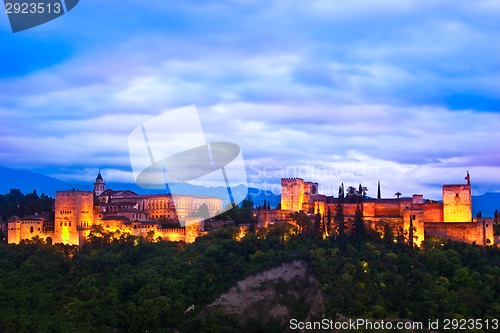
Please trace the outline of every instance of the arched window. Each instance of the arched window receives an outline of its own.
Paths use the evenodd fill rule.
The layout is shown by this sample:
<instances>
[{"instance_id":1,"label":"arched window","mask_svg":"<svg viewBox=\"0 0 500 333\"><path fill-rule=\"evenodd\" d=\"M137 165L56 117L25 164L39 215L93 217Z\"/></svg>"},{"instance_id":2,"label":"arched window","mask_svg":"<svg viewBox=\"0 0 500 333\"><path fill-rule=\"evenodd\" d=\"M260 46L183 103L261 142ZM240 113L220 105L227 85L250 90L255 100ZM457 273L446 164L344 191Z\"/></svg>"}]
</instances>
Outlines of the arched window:
<instances>
[{"instance_id":1,"label":"arched window","mask_svg":"<svg viewBox=\"0 0 500 333\"><path fill-rule=\"evenodd\" d=\"M34 229L32 225L30 228L30 233L33 233Z\"/></svg>"}]
</instances>

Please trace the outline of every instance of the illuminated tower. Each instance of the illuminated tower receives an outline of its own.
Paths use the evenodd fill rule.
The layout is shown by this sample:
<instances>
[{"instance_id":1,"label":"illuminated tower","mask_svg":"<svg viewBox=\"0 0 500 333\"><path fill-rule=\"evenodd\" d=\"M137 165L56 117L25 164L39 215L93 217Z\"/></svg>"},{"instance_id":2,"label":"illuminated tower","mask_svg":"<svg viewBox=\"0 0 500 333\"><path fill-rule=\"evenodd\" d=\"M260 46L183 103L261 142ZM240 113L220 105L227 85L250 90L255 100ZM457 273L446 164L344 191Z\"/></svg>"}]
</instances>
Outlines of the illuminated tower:
<instances>
[{"instance_id":1,"label":"illuminated tower","mask_svg":"<svg viewBox=\"0 0 500 333\"><path fill-rule=\"evenodd\" d=\"M101 175L100 170L96 178L94 185L94 192L96 196L98 196L104 192L105 188L105 183Z\"/></svg>"},{"instance_id":2,"label":"illuminated tower","mask_svg":"<svg viewBox=\"0 0 500 333\"><path fill-rule=\"evenodd\" d=\"M472 211L471 188L469 173L467 171L466 184L462 185L443 185L443 214L444 222L472 222Z\"/></svg>"},{"instance_id":3,"label":"illuminated tower","mask_svg":"<svg viewBox=\"0 0 500 333\"><path fill-rule=\"evenodd\" d=\"M302 207L304 202L305 187L304 180L300 178L281 178L281 209L286 210L299 211L303 209Z\"/></svg>"},{"instance_id":4,"label":"illuminated tower","mask_svg":"<svg viewBox=\"0 0 500 333\"><path fill-rule=\"evenodd\" d=\"M88 229L93 223L94 218L93 209L93 193L88 191L70 190L72 191L57 191L55 201L54 243L61 243L75 245L79 245L79 231L81 230Z\"/></svg>"}]
</instances>

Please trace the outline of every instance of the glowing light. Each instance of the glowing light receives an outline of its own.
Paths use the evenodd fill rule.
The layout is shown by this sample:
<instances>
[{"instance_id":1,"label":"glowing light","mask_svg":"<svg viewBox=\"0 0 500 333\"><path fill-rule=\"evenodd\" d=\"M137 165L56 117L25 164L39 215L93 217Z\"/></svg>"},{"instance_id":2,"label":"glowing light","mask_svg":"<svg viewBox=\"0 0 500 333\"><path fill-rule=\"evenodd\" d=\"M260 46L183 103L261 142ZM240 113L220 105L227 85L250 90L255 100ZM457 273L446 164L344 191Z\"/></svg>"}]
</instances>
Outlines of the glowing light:
<instances>
[{"instance_id":1,"label":"glowing light","mask_svg":"<svg viewBox=\"0 0 500 333\"><path fill-rule=\"evenodd\" d=\"M247 232L246 228L244 226L240 226L240 230L238 234L235 238L238 242L239 241L244 238Z\"/></svg>"},{"instance_id":2,"label":"glowing light","mask_svg":"<svg viewBox=\"0 0 500 333\"><path fill-rule=\"evenodd\" d=\"M61 238L63 243L69 243L70 240L70 236L69 227L65 226L63 226L62 232L61 234Z\"/></svg>"}]
</instances>

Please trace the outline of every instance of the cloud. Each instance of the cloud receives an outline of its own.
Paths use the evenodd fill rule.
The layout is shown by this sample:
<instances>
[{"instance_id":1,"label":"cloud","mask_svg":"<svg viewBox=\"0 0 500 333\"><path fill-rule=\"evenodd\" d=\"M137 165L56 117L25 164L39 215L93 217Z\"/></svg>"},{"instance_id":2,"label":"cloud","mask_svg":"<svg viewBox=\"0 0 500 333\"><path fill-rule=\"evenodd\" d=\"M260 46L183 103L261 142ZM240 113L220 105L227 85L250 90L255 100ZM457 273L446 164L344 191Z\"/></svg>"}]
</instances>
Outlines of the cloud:
<instances>
[{"instance_id":1,"label":"cloud","mask_svg":"<svg viewBox=\"0 0 500 333\"><path fill-rule=\"evenodd\" d=\"M410 189L438 196L440 189L435 184L462 181L464 171L469 169L481 189L498 189L498 185L486 176L498 173L498 134L500 103L498 43L494 43L500 27L494 15L499 9L495 2L456 3L449 1L311 1L226 1L218 2L188 2L106 3L98 13L89 3L31 34L19 35L12 47L0 54L0 61L13 61L13 68L0 77L0 138L4 144L0 149L0 159L4 165L49 170L50 174L92 180L99 165L109 171L110 182L125 179L130 171L127 138L132 129L165 110L196 103L208 140L235 142L241 146L251 181L273 187L280 180L278 175L259 180L265 168L292 172L313 165L320 171L322 165L336 173L322 176L310 170L304 174L335 188L342 179L347 183L366 183L371 189L379 178L390 192ZM31 58L25 54L42 55L43 59L28 66L21 64ZM12 41L14 37L1 35L0 42ZM359 170L379 170L375 173L358 173Z\"/></svg>"}]
</instances>

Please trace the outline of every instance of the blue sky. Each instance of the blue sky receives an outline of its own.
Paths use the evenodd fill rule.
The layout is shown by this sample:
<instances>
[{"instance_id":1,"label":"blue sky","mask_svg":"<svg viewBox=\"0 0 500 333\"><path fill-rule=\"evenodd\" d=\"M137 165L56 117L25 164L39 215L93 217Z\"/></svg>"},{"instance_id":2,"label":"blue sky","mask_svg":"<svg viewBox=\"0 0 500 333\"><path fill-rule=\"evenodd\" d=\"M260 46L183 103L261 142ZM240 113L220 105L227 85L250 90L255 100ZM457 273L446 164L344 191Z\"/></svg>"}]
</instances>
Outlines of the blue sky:
<instances>
[{"instance_id":1,"label":"blue sky","mask_svg":"<svg viewBox=\"0 0 500 333\"><path fill-rule=\"evenodd\" d=\"M294 0L146 1L82 0L71 12L47 24L15 34L11 33L6 14L0 14L0 164L12 168L24 168L68 181L93 180L100 166L107 181L133 181L127 145L127 137L135 127L166 110L196 104L208 141L233 141L241 146L251 185L276 190L280 177L300 177L322 183L322 192L333 195L340 181L349 185L366 184L369 195L376 195L376 182L381 179L383 195L423 193L426 197L439 198L442 183L463 183L466 170L471 172L474 194L500 190L500 42L500 1L415 0L411 1L298 1Z\"/></svg>"}]
</instances>

